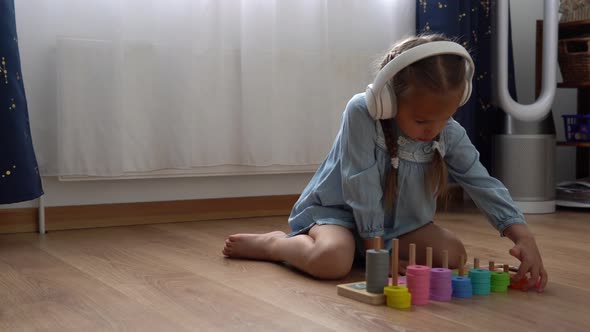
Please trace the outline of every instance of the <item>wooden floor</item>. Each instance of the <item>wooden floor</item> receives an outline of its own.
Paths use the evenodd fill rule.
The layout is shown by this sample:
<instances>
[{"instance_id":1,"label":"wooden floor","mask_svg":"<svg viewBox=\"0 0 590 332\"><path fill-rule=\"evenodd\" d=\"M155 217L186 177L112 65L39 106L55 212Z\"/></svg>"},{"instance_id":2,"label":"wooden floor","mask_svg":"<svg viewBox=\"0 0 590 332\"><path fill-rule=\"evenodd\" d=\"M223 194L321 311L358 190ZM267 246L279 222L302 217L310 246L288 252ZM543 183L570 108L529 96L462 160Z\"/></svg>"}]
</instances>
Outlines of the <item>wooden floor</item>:
<instances>
[{"instance_id":1,"label":"wooden floor","mask_svg":"<svg viewBox=\"0 0 590 332\"><path fill-rule=\"evenodd\" d=\"M334 331L464 331L496 330L501 331L590 331L590 214L562 209L558 214L528 217L531 228L536 233L550 277L550 283L544 294L511 291L506 295L495 294L418 307L403 311L363 304L337 295L336 284L363 280L363 270L356 268L347 279L339 281L317 281L279 264L227 259L221 256L223 241L228 234L239 232L264 232L277 229L287 231L286 218L248 219L95 229L55 232L44 235L24 234L0 236L0 331ZM466 244L470 257L479 256L484 264L490 258L502 263L517 263L507 254L512 242L498 236L478 213L448 213L438 215L438 223L459 234Z\"/></svg>"}]
</instances>

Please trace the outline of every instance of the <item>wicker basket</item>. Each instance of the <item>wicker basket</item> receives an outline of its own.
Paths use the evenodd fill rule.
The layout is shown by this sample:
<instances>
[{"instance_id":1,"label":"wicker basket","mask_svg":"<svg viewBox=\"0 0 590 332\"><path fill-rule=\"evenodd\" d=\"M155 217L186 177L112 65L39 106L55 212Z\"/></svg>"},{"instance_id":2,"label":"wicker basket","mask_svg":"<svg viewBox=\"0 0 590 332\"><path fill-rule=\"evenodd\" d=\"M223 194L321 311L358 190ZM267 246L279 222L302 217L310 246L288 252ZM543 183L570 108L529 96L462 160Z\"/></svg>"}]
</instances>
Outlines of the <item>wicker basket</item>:
<instances>
[{"instance_id":1,"label":"wicker basket","mask_svg":"<svg viewBox=\"0 0 590 332\"><path fill-rule=\"evenodd\" d=\"M590 37L585 37L581 38L571 38L559 40L558 55L558 60L563 78L563 82L586 82L590 81Z\"/></svg>"},{"instance_id":2,"label":"wicker basket","mask_svg":"<svg viewBox=\"0 0 590 332\"><path fill-rule=\"evenodd\" d=\"M560 22L564 23L565 22L571 22L576 21L589 20L590 18L590 6L586 6L562 13L561 17L560 18Z\"/></svg>"}]
</instances>

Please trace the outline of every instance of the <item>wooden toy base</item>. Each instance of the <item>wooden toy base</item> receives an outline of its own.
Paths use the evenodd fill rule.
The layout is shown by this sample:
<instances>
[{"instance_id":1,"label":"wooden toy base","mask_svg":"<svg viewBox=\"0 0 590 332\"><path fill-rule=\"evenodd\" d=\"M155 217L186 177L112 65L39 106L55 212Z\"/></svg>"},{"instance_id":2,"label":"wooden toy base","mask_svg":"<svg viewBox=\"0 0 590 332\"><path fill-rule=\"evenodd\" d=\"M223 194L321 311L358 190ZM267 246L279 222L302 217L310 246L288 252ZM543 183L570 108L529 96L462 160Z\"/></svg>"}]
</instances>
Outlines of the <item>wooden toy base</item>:
<instances>
[{"instance_id":1,"label":"wooden toy base","mask_svg":"<svg viewBox=\"0 0 590 332\"><path fill-rule=\"evenodd\" d=\"M337 286L337 293L338 295L353 299L361 302L373 305L384 305L386 302L386 296L383 294L368 293L366 289L366 281L357 282L345 284L341 284Z\"/></svg>"}]
</instances>

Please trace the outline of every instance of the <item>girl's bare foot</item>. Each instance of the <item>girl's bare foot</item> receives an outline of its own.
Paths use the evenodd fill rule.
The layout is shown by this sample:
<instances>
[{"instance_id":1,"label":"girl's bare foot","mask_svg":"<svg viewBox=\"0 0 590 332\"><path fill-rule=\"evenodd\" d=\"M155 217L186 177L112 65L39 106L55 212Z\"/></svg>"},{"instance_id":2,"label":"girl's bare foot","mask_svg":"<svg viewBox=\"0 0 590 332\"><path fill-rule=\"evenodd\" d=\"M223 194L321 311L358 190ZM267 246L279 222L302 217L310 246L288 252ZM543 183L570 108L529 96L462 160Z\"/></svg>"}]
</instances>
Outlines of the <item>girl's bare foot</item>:
<instances>
[{"instance_id":1,"label":"girl's bare foot","mask_svg":"<svg viewBox=\"0 0 590 332\"><path fill-rule=\"evenodd\" d=\"M242 258L275 261L276 259L272 257L272 246L276 239L285 237L285 233L281 231L275 231L270 233L260 234L238 234L230 235L225 241L225 245L222 252L225 256L233 258Z\"/></svg>"}]
</instances>

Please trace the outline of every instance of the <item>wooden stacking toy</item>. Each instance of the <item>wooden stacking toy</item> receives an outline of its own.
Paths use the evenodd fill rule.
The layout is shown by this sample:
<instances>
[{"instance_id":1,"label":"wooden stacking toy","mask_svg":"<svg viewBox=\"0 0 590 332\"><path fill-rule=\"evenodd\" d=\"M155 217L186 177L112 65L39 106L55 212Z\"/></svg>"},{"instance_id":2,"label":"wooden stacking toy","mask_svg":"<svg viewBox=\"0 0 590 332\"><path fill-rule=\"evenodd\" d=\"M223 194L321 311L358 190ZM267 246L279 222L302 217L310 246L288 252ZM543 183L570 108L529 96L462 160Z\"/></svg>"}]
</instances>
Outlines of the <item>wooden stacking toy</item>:
<instances>
[{"instance_id":1,"label":"wooden stacking toy","mask_svg":"<svg viewBox=\"0 0 590 332\"><path fill-rule=\"evenodd\" d=\"M387 250L383 250L383 240L379 237L373 242L373 249L366 250L366 269L364 281L338 285L337 290L339 295L373 305L384 305L397 309L409 309L413 305L425 305L432 301L450 301L454 298L470 298L474 295L489 295L493 293L507 293L509 289L523 289L527 284L530 278L524 278L511 284L511 280L518 269L505 264L497 266L494 261L490 261L487 267L481 267L479 258L475 257L473 261L473 268L468 267L467 277L465 273L466 265L465 256L460 256L458 269L454 271L448 268L449 259L447 250L442 251L442 267L433 267L433 251L431 247L426 247L426 265L416 265L416 246L413 242L409 246L409 259L405 278L399 276L399 240L393 238L391 256ZM535 287L540 286L538 281Z\"/></svg>"}]
</instances>

